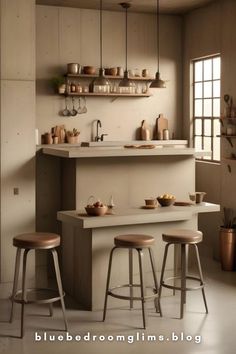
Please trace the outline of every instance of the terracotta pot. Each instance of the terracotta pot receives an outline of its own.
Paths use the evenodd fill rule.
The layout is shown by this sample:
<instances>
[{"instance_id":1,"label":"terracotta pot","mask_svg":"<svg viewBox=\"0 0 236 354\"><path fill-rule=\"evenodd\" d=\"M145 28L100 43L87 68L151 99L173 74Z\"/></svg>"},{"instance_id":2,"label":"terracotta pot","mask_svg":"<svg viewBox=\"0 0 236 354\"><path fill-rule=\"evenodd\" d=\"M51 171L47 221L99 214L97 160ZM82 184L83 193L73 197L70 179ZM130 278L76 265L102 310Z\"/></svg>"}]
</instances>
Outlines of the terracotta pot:
<instances>
[{"instance_id":1,"label":"terracotta pot","mask_svg":"<svg viewBox=\"0 0 236 354\"><path fill-rule=\"evenodd\" d=\"M95 67L91 66L84 66L83 70L84 74L93 75L95 75L96 71Z\"/></svg>"},{"instance_id":2,"label":"terracotta pot","mask_svg":"<svg viewBox=\"0 0 236 354\"><path fill-rule=\"evenodd\" d=\"M232 271L235 269L236 253L236 229L230 229L222 227L220 229L220 257L222 270L228 271Z\"/></svg>"},{"instance_id":3,"label":"terracotta pot","mask_svg":"<svg viewBox=\"0 0 236 354\"><path fill-rule=\"evenodd\" d=\"M67 136L67 142L70 144L75 144L79 143L79 136Z\"/></svg>"}]
</instances>

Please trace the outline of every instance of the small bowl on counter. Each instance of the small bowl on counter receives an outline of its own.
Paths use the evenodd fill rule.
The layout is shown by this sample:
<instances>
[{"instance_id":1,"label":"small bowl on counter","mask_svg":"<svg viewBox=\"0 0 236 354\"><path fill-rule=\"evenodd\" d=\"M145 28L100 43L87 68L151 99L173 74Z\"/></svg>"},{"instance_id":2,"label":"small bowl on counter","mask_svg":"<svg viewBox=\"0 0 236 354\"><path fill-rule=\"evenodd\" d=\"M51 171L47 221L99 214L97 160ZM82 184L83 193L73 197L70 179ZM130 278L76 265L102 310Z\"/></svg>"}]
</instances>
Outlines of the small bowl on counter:
<instances>
[{"instance_id":1,"label":"small bowl on counter","mask_svg":"<svg viewBox=\"0 0 236 354\"><path fill-rule=\"evenodd\" d=\"M91 216L102 216L106 214L108 210L108 207L105 205L97 207L93 206L86 206L85 209L88 215Z\"/></svg>"},{"instance_id":2,"label":"small bowl on counter","mask_svg":"<svg viewBox=\"0 0 236 354\"><path fill-rule=\"evenodd\" d=\"M162 196L157 197L157 201L158 201L160 205L164 207L173 205L176 199L175 197L171 195L171 196L168 197Z\"/></svg>"}]
</instances>

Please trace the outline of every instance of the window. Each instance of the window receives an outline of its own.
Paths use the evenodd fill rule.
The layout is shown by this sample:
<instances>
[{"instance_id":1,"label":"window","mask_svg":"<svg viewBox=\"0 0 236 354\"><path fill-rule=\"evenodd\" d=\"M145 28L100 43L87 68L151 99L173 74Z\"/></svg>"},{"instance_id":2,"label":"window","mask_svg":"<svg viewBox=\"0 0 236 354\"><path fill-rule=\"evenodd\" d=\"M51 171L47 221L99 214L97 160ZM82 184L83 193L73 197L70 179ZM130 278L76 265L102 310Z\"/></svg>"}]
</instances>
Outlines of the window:
<instances>
[{"instance_id":1,"label":"window","mask_svg":"<svg viewBox=\"0 0 236 354\"><path fill-rule=\"evenodd\" d=\"M221 67L221 62L220 55L199 60L194 60L193 63L193 129L194 147L198 150L203 150L212 151L211 156L206 156L202 158L203 160L220 162L220 137L219 137L221 129L220 124L220 89Z\"/></svg>"}]
</instances>

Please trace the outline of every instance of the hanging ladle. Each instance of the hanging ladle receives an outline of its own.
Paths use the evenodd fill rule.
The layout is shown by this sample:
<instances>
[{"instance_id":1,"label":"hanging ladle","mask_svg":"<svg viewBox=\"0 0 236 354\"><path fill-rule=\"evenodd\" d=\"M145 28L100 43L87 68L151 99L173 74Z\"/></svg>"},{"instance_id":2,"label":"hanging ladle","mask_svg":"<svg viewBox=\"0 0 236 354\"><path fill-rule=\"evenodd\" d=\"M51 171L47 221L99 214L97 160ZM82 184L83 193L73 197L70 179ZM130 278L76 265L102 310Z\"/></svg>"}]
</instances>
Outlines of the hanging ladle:
<instances>
[{"instance_id":1,"label":"hanging ladle","mask_svg":"<svg viewBox=\"0 0 236 354\"><path fill-rule=\"evenodd\" d=\"M78 112L75 108L74 103L74 97L72 97L72 101L73 107L70 112L71 117L72 116L76 116Z\"/></svg>"},{"instance_id":2,"label":"hanging ladle","mask_svg":"<svg viewBox=\"0 0 236 354\"><path fill-rule=\"evenodd\" d=\"M86 101L86 97L83 97L84 103L84 105L81 111L81 113L87 113L87 108Z\"/></svg>"},{"instance_id":3,"label":"hanging ladle","mask_svg":"<svg viewBox=\"0 0 236 354\"><path fill-rule=\"evenodd\" d=\"M65 108L62 112L62 115L65 116L69 117L71 115L70 111L67 106L67 99L65 96Z\"/></svg>"},{"instance_id":4,"label":"hanging ladle","mask_svg":"<svg viewBox=\"0 0 236 354\"><path fill-rule=\"evenodd\" d=\"M82 113L83 108L81 106L81 99L79 96L79 105L77 110L78 114L82 114L83 112Z\"/></svg>"}]
</instances>

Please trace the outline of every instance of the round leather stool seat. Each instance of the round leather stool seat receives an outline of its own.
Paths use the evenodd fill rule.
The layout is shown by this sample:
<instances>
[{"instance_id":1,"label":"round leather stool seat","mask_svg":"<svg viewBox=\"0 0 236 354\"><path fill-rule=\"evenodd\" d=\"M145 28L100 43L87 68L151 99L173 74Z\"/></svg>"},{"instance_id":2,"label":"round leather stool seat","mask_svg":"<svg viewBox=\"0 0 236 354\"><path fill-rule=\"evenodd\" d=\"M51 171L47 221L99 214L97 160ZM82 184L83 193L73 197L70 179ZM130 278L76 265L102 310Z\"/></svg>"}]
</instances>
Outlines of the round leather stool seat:
<instances>
[{"instance_id":1,"label":"round leather stool seat","mask_svg":"<svg viewBox=\"0 0 236 354\"><path fill-rule=\"evenodd\" d=\"M58 247L60 244L60 236L56 234L50 233L44 233L37 232L33 233L26 233L18 235L13 238L13 245L16 247L26 249L48 249Z\"/></svg>"},{"instance_id":2,"label":"round leather stool seat","mask_svg":"<svg viewBox=\"0 0 236 354\"><path fill-rule=\"evenodd\" d=\"M195 244L201 242L203 236L201 231L190 230L186 229L174 229L167 231L162 235L163 242L164 241L170 243L179 243L190 244L188 243Z\"/></svg>"},{"instance_id":3,"label":"round leather stool seat","mask_svg":"<svg viewBox=\"0 0 236 354\"><path fill-rule=\"evenodd\" d=\"M128 235L124 235L116 236L114 239L115 246L119 247L136 248L142 248L149 247L154 244L155 240L154 237L146 235L138 234L126 234Z\"/></svg>"}]
</instances>

